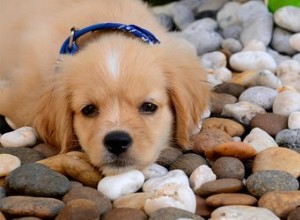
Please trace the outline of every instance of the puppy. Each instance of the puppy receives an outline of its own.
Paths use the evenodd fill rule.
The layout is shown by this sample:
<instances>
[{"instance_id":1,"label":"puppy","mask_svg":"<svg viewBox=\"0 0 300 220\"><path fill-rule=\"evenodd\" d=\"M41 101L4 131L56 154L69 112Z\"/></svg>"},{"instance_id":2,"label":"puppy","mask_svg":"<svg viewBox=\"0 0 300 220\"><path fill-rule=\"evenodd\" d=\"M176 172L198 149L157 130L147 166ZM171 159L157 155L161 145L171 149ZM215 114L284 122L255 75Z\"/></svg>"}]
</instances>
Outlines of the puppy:
<instances>
[{"instance_id":1,"label":"puppy","mask_svg":"<svg viewBox=\"0 0 300 220\"><path fill-rule=\"evenodd\" d=\"M132 168L141 169L154 162L164 148L174 143L187 150L191 147L190 137L197 126L208 103L209 91L205 75L194 52L178 39L161 27L142 0L51 0L47 1L33 0L20 1L16 0L1 1L0 15L0 113L18 127L28 125L34 127L41 140L60 149L61 154L79 145L87 154L92 164L105 174L113 174ZM89 32L73 43L73 34L69 38L71 28L83 29L92 25L108 23L132 24L148 36L158 40L154 43L148 42L142 37L135 36L129 31L110 29ZM75 42L79 49L75 54L63 53L59 56L60 47L66 41L70 50Z\"/></svg>"}]
</instances>

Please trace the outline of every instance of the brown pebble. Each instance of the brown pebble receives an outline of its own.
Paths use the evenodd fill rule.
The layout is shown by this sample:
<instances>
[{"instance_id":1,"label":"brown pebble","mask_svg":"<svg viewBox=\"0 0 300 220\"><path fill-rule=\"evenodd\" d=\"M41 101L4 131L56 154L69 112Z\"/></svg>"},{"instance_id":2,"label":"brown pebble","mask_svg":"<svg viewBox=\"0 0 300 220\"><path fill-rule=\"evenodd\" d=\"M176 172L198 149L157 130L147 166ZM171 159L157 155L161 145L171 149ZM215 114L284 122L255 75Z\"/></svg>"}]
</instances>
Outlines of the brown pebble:
<instances>
[{"instance_id":1,"label":"brown pebble","mask_svg":"<svg viewBox=\"0 0 300 220\"><path fill-rule=\"evenodd\" d=\"M148 219L147 215L142 211L137 209L129 208L115 208L117 209L113 209L105 213L101 218L101 220L126 220L130 219L139 220L144 220Z\"/></svg>"},{"instance_id":2,"label":"brown pebble","mask_svg":"<svg viewBox=\"0 0 300 220\"><path fill-rule=\"evenodd\" d=\"M203 217L208 218L211 214L213 210L213 209L209 207L206 203L206 200L203 198L197 195L195 195L196 197L196 210L195 214Z\"/></svg>"},{"instance_id":3,"label":"brown pebble","mask_svg":"<svg viewBox=\"0 0 300 220\"><path fill-rule=\"evenodd\" d=\"M95 220L100 218L100 214L99 210L97 206L93 201L85 199L78 199L68 202L55 219L56 220L67 220L65 219L74 220Z\"/></svg>"},{"instance_id":4,"label":"brown pebble","mask_svg":"<svg viewBox=\"0 0 300 220\"><path fill-rule=\"evenodd\" d=\"M181 219L198 220L204 220L201 216L197 215L182 209L171 207L165 207L167 208L162 208L157 210L150 215L149 220L174 220Z\"/></svg>"},{"instance_id":5,"label":"brown pebble","mask_svg":"<svg viewBox=\"0 0 300 220\"><path fill-rule=\"evenodd\" d=\"M206 129L202 130L199 134L193 136L192 139L194 143L193 151L197 153L202 153L208 149L209 149L221 143L229 142L232 141L232 137L227 133L221 129L213 128L208 128L210 129Z\"/></svg>"},{"instance_id":6,"label":"brown pebble","mask_svg":"<svg viewBox=\"0 0 300 220\"><path fill-rule=\"evenodd\" d=\"M241 180L228 178L226 179L219 179L212 181L207 182L200 186L200 188L196 190L197 195L206 197L214 194L225 193L233 193L240 192L243 188L244 185L243 184Z\"/></svg>"},{"instance_id":7,"label":"brown pebble","mask_svg":"<svg viewBox=\"0 0 300 220\"><path fill-rule=\"evenodd\" d=\"M5 187L6 183L5 181L5 177L0 177L0 187Z\"/></svg>"},{"instance_id":8,"label":"brown pebble","mask_svg":"<svg viewBox=\"0 0 300 220\"><path fill-rule=\"evenodd\" d=\"M258 206L261 207L269 209L279 217L282 218L287 218L288 214L297 207L300 206L300 191L273 191L263 195L259 200L258 202Z\"/></svg>"},{"instance_id":9,"label":"brown pebble","mask_svg":"<svg viewBox=\"0 0 300 220\"><path fill-rule=\"evenodd\" d=\"M300 218L300 207L298 207L294 209L289 213L287 220L299 220Z\"/></svg>"},{"instance_id":10,"label":"brown pebble","mask_svg":"<svg viewBox=\"0 0 300 220\"><path fill-rule=\"evenodd\" d=\"M39 152L45 157L47 158L50 157L57 155L59 152L59 148L57 148L53 146L43 143L39 144L33 147L33 149Z\"/></svg>"},{"instance_id":11,"label":"brown pebble","mask_svg":"<svg viewBox=\"0 0 300 220\"><path fill-rule=\"evenodd\" d=\"M238 158L232 157L221 157L214 162L211 168L212 168L213 173L217 176L217 179L228 178L233 178L241 180L243 180L243 179L245 175L245 168L242 162Z\"/></svg>"},{"instance_id":12,"label":"brown pebble","mask_svg":"<svg viewBox=\"0 0 300 220\"><path fill-rule=\"evenodd\" d=\"M6 220L6 219L1 211L0 212L0 220Z\"/></svg>"},{"instance_id":13,"label":"brown pebble","mask_svg":"<svg viewBox=\"0 0 300 220\"><path fill-rule=\"evenodd\" d=\"M225 105L228 104L232 104L236 103L237 99L237 98L231 95L223 93L212 93L210 104L210 109L212 113L217 114L221 114Z\"/></svg>"},{"instance_id":14,"label":"brown pebble","mask_svg":"<svg viewBox=\"0 0 300 220\"><path fill-rule=\"evenodd\" d=\"M183 154L181 149L174 147L167 147L166 149L162 150L159 156L159 157L156 162L158 164L165 167L169 167L171 163L172 163Z\"/></svg>"},{"instance_id":15,"label":"brown pebble","mask_svg":"<svg viewBox=\"0 0 300 220\"><path fill-rule=\"evenodd\" d=\"M178 169L182 170L187 174L185 175L190 176L193 171L198 167L201 165L207 165L207 163L205 159L199 155L198 154L190 153L186 153L188 154L184 154L181 156L175 161L170 165L170 170L173 170Z\"/></svg>"},{"instance_id":16,"label":"brown pebble","mask_svg":"<svg viewBox=\"0 0 300 220\"><path fill-rule=\"evenodd\" d=\"M218 85L213 88L214 91L220 93L226 93L236 97L237 98L239 97L242 92L247 88L239 84L227 82L225 82L223 83Z\"/></svg>"},{"instance_id":17,"label":"brown pebble","mask_svg":"<svg viewBox=\"0 0 300 220\"><path fill-rule=\"evenodd\" d=\"M220 194L216 194L211 196L206 199L206 203L207 205L215 208L223 206L232 205L245 205L252 206L256 204L257 203L257 199L254 197L250 195L238 193L222 193Z\"/></svg>"},{"instance_id":18,"label":"brown pebble","mask_svg":"<svg viewBox=\"0 0 300 220\"><path fill-rule=\"evenodd\" d=\"M206 150L205 153L206 158L207 158L212 161L214 161L219 158L225 156L230 157L234 157L238 158L242 160L248 159L252 157L256 154L256 150L250 145L246 143L242 142L225 142L227 143L222 143L215 146Z\"/></svg>"},{"instance_id":19,"label":"brown pebble","mask_svg":"<svg viewBox=\"0 0 300 220\"><path fill-rule=\"evenodd\" d=\"M120 197L113 201L113 207L116 208L131 208L138 209L144 211L144 205L146 200L154 197L154 192L152 191L150 192L142 192L125 195Z\"/></svg>"},{"instance_id":20,"label":"brown pebble","mask_svg":"<svg viewBox=\"0 0 300 220\"><path fill-rule=\"evenodd\" d=\"M277 133L283 130L288 128L288 117L274 113L268 113L262 114L258 113L252 118L249 125L253 128L257 127L260 128L265 131L270 135L274 137L275 137Z\"/></svg>"}]
</instances>

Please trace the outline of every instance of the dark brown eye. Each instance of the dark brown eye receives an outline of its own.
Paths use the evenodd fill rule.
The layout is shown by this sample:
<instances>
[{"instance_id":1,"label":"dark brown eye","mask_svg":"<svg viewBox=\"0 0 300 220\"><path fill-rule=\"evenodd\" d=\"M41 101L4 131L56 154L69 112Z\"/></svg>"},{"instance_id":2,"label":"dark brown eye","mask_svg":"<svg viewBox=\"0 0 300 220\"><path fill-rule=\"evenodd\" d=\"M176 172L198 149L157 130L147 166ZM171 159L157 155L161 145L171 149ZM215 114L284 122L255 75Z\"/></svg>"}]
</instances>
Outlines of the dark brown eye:
<instances>
[{"instance_id":1,"label":"dark brown eye","mask_svg":"<svg viewBox=\"0 0 300 220\"><path fill-rule=\"evenodd\" d=\"M155 113L158 107L158 106L150 102L146 102L144 103L140 106L139 111L144 114L151 114Z\"/></svg>"},{"instance_id":2,"label":"dark brown eye","mask_svg":"<svg viewBox=\"0 0 300 220\"><path fill-rule=\"evenodd\" d=\"M81 111L82 114L87 117L93 117L97 116L99 112L96 106L92 104L85 106Z\"/></svg>"}]
</instances>

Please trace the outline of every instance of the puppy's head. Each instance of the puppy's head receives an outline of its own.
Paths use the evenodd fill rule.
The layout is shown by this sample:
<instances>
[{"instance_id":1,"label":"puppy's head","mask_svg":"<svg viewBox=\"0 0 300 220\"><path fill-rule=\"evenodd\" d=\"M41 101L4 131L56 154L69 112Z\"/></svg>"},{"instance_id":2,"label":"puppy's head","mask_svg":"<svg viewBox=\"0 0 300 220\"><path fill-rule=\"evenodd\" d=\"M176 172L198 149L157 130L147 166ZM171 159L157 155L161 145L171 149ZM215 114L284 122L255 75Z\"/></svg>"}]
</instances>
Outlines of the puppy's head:
<instances>
[{"instance_id":1,"label":"puppy's head","mask_svg":"<svg viewBox=\"0 0 300 220\"><path fill-rule=\"evenodd\" d=\"M62 153L67 151L77 143L87 153L92 164L100 169L106 174L112 174L127 169L136 168L141 169L156 160L161 150L174 140L184 148L190 147L189 138L194 128L198 123L205 105L208 94L207 86L203 82L204 76L194 55L172 43L152 46L139 41L121 36L103 36L98 40L86 45L76 56L66 56L63 60L55 81L50 91L46 92L38 105L37 114L34 125L42 139L61 148ZM46 111L41 110L48 107Z\"/></svg>"}]
</instances>

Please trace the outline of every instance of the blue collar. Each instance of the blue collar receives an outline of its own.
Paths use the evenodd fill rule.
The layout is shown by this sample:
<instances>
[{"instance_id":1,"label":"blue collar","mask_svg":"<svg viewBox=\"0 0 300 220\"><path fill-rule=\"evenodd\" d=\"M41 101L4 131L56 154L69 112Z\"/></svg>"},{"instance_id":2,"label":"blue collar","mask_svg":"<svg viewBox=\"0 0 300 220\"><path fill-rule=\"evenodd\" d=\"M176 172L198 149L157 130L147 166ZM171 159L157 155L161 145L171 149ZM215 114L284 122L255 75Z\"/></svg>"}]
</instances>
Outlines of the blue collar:
<instances>
[{"instance_id":1,"label":"blue collar","mask_svg":"<svg viewBox=\"0 0 300 220\"><path fill-rule=\"evenodd\" d=\"M134 25L128 25L117 23L99 23L101 24L97 24L78 30L74 28L71 29L71 34L64 42L60 50L60 54L73 55L75 55L79 50L79 48L77 44L76 45L76 40L80 37L89 32L97 31L102 30L118 30L129 33L149 44L157 44L161 42L149 31L138 26Z\"/></svg>"}]
</instances>

